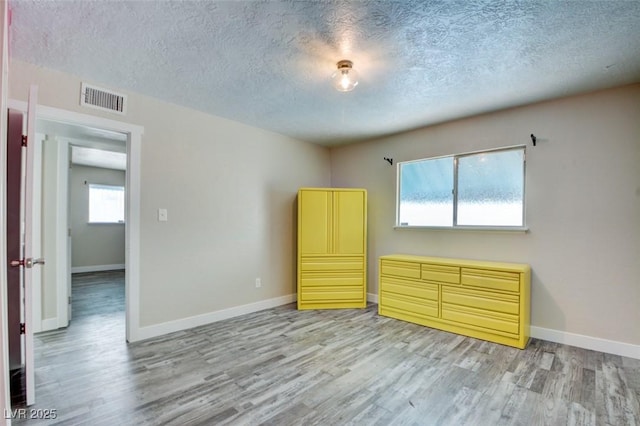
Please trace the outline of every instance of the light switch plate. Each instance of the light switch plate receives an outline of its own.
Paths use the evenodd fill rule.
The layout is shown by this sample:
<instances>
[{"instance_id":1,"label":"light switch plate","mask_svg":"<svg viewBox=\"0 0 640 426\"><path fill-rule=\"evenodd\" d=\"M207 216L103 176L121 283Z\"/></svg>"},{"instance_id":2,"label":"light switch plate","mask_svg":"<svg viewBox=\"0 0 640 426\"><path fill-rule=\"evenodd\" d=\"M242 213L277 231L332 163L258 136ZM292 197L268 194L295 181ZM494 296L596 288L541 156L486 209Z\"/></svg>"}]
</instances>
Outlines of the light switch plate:
<instances>
[{"instance_id":1,"label":"light switch plate","mask_svg":"<svg viewBox=\"0 0 640 426\"><path fill-rule=\"evenodd\" d=\"M158 210L158 221L162 221L161 222L169 220L168 219L168 214L167 209L161 208L159 209Z\"/></svg>"}]
</instances>

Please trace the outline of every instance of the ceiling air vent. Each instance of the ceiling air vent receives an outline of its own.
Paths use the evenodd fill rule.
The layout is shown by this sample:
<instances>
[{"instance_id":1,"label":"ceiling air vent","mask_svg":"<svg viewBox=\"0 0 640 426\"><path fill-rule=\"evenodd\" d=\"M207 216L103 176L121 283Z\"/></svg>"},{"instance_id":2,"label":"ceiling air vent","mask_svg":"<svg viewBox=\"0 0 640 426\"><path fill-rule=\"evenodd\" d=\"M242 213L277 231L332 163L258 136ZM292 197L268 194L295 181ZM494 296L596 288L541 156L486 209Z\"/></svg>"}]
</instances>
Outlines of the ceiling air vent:
<instances>
[{"instance_id":1,"label":"ceiling air vent","mask_svg":"<svg viewBox=\"0 0 640 426\"><path fill-rule=\"evenodd\" d=\"M122 94L116 93L112 91L83 83L82 83L81 88L80 105L116 113L122 115L126 115L126 104L127 96Z\"/></svg>"}]
</instances>

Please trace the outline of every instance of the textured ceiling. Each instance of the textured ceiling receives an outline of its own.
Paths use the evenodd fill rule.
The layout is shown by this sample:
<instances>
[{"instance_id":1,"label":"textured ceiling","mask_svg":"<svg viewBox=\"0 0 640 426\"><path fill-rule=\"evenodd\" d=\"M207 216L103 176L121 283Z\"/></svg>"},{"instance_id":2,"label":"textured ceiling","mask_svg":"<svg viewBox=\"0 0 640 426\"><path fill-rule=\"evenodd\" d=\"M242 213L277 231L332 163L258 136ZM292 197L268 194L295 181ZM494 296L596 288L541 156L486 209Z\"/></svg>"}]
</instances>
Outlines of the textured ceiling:
<instances>
[{"instance_id":1,"label":"textured ceiling","mask_svg":"<svg viewBox=\"0 0 640 426\"><path fill-rule=\"evenodd\" d=\"M343 1L36 1L12 0L11 57L76 75L91 82L133 91L304 140L331 145L366 139L502 108L640 81L640 1ZM360 83L353 92L341 93L331 87L330 77L338 60L351 59L360 74Z\"/></svg>"}]
</instances>

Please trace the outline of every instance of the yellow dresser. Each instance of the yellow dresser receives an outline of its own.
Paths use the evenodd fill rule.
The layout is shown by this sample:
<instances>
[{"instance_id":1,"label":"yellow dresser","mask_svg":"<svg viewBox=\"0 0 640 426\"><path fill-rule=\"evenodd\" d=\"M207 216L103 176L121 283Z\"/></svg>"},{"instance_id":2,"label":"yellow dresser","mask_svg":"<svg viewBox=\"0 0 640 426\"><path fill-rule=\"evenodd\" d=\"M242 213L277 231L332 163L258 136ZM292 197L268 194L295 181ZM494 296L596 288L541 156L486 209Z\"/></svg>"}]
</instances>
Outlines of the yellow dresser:
<instances>
[{"instance_id":1,"label":"yellow dresser","mask_svg":"<svg viewBox=\"0 0 640 426\"><path fill-rule=\"evenodd\" d=\"M504 263L407 255L388 255L379 258L379 314L451 332L525 349L530 335L530 266L525 264Z\"/></svg>"},{"instance_id":2,"label":"yellow dresser","mask_svg":"<svg viewBox=\"0 0 640 426\"><path fill-rule=\"evenodd\" d=\"M298 309L317 309L362 308L366 307L366 211L367 195L364 189L315 188L301 188L298 194L298 232L297 285Z\"/></svg>"}]
</instances>

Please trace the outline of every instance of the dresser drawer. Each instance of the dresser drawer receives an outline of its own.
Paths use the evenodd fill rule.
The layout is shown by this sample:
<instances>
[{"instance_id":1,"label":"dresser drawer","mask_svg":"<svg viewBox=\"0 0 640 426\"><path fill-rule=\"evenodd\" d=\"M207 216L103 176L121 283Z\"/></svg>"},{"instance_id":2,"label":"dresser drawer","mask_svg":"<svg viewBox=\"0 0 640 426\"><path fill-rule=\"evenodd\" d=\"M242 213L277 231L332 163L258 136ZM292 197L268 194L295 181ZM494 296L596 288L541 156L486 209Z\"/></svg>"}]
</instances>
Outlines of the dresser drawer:
<instances>
[{"instance_id":1,"label":"dresser drawer","mask_svg":"<svg viewBox=\"0 0 640 426\"><path fill-rule=\"evenodd\" d=\"M435 284L397 279L390 277L382 277L380 280L380 287L381 291L402 295L405 295L428 300L438 301L438 286Z\"/></svg>"},{"instance_id":2,"label":"dresser drawer","mask_svg":"<svg viewBox=\"0 0 640 426\"><path fill-rule=\"evenodd\" d=\"M414 316L438 318L438 301L420 299L403 295L381 291L381 301L380 306L384 309L388 309L400 314L406 313Z\"/></svg>"},{"instance_id":3,"label":"dresser drawer","mask_svg":"<svg viewBox=\"0 0 640 426\"><path fill-rule=\"evenodd\" d=\"M460 268L456 266L452 266L431 264L421 264L421 278L426 280L449 283L460 284Z\"/></svg>"},{"instance_id":4,"label":"dresser drawer","mask_svg":"<svg viewBox=\"0 0 640 426\"><path fill-rule=\"evenodd\" d=\"M420 263L404 262L398 261L382 260L380 263L380 273L383 275L387 275L419 279L421 276L420 267Z\"/></svg>"},{"instance_id":5,"label":"dresser drawer","mask_svg":"<svg viewBox=\"0 0 640 426\"><path fill-rule=\"evenodd\" d=\"M441 318L447 320L482 328L488 331L496 331L518 335L519 331L519 317L516 315L505 314L497 312L489 312L484 310L446 303L443 302Z\"/></svg>"},{"instance_id":6,"label":"dresser drawer","mask_svg":"<svg viewBox=\"0 0 640 426\"><path fill-rule=\"evenodd\" d=\"M461 273L461 283L466 286L469 286L488 289L515 292L519 292L520 286L520 274L516 272L510 272L491 270L467 268L462 268Z\"/></svg>"},{"instance_id":7,"label":"dresser drawer","mask_svg":"<svg viewBox=\"0 0 640 426\"><path fill-rule=\"evenodd\" d=\"M362 287L341 286L335 287L309 287L301 286L301 293L299 296L301 301L306 302L317 302L321 301L328 302L334 302L357 300L361 300L363 297L363 292Z\"/></svg>"},{"instance_id":8,"label":"dresser drawer","mask_svg":"<svg viewBox=\"0 0 640 426\"><path fill-rule=\"evenodd\" d=\"M485 291L472 290L468 289L447 287L443 286L442 291L442 302L452 304L459 305L491 311L517 315L519 312L519 295L493 293Z\"/></svg>"},{"instance_id":9,"label":"dresser drawer","mask_svg":"<svg viewBox=\"0 0 640 426\"><path fill-rule=\"evenodd\" d=\"M361 256L307 256L301 258L301 271L326 271L349 270L364 270L364 258Z\"/></svg>"},{"instance_id":10,"label":"dresser drawer","mask_svg":"<svg viewBox=\"0 0 640 426\"><path fill-rule=\"evenodd\" d=\"M318 287L327 286L331 287L350 286L362 286L364 282L364 274L361 272L339 272L335 273L329 272L324 273L322 272L301 272L300 282L302 287Z\"/></svg>"}]
</instances>

